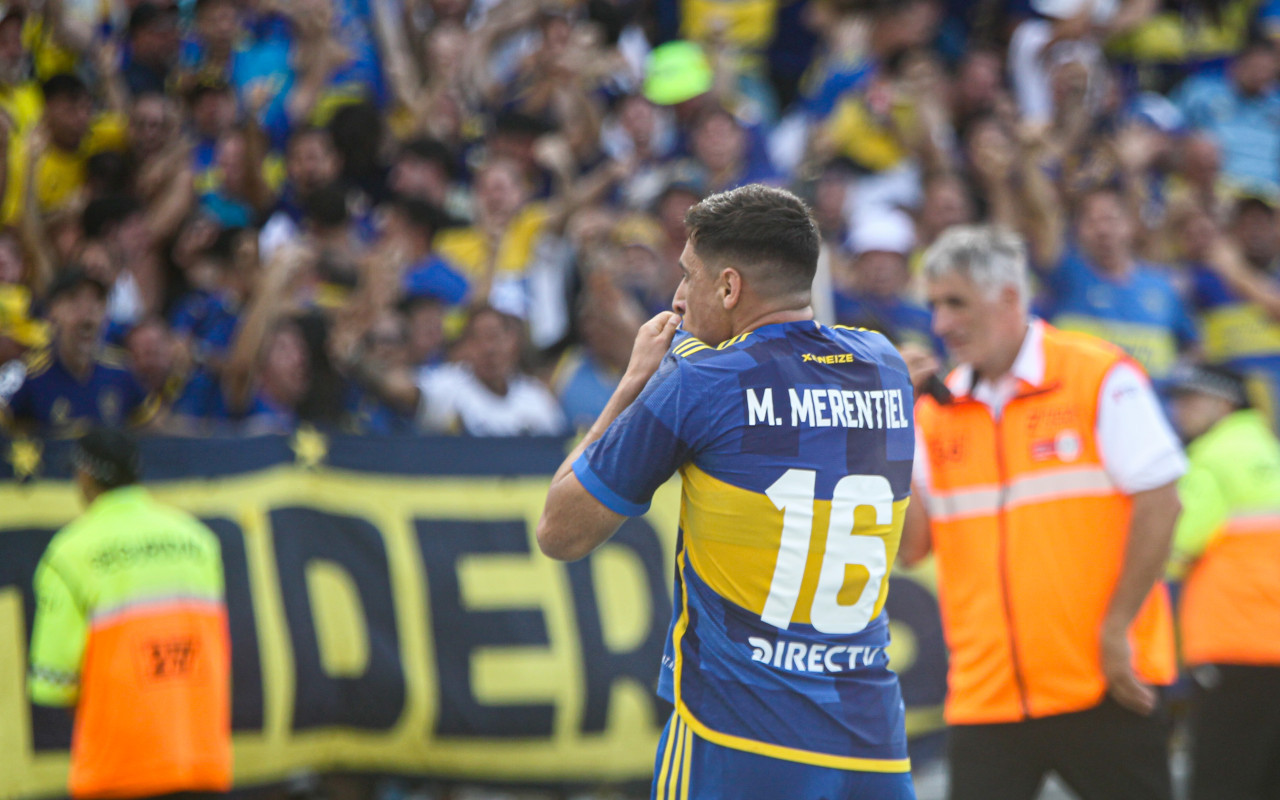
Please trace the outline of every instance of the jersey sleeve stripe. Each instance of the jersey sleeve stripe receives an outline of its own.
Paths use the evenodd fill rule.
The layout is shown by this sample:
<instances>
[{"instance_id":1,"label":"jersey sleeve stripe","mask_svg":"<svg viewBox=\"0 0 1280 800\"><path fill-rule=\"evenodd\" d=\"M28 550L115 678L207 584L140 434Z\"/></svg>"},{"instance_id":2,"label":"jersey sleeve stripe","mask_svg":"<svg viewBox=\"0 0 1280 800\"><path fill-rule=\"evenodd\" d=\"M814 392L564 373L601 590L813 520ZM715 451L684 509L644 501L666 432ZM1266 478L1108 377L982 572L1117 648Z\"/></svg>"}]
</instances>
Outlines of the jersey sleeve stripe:
<instances>
[{"instance_id":1,"label":"jersey sleeve stripe","mask_svg":"<svg viewBox=\"0 0 1280 800\"><path fill-rule=\"evenodd\" d=\"M612 511L625 516L639 516L645 514L649 508L649 503L637 504L623 498L603 483L590 468L585 453L575 461L572 468L582 485L593 497Z\"/></svg>"}]
</instances>

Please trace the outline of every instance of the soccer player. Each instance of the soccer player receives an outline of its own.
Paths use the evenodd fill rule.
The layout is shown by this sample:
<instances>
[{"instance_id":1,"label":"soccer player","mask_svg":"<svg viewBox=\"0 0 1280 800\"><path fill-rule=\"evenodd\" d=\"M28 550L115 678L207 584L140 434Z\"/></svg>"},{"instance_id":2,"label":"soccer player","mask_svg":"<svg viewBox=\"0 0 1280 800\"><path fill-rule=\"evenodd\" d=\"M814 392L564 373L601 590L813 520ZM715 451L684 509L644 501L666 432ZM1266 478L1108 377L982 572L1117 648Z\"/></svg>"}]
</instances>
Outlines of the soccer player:
<instances>
[{"instance_id":1,"label":"soccer player","mask_svg":"<svg viewBox=\"0 0 1280 800\"><path fill-rule=\"evenodd\" d=\"M581 558L610 537L626 517L646 513L653 492L679 469L683 492L673 619L659 680L659 693L676 707L659 744L652 797L814 800L848 798L913 799L899 682L887 666L888 622L882 611L907 505L913 456L912 390L904 363L883 335L863 330L826 327L813 321L809 298L819 249L818 229L805 206L787 191L751 185L702 200L685 217L689 233L673 308L645 323L637 337L628 369L599 419L554 476L537 535L543 552L564 561Z\"/></svg>"}]
</instances>

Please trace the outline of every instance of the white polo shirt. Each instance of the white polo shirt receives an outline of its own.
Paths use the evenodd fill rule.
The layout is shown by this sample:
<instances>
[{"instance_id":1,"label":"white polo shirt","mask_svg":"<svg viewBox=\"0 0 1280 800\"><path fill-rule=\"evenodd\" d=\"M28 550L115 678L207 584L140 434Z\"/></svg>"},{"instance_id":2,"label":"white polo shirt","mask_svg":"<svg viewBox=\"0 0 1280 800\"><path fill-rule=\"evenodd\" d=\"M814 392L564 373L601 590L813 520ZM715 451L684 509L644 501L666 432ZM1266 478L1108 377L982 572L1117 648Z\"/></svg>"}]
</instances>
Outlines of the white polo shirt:
<instances>
[{"instance_id":1,"label":"white polo shirt","mask_svg":"<svg viewBox=\"0 0 1280 800\"><path fill-rule=\"evenodd\" d=\"M1187 462L1180 443L1167 420L1149 381L1139 368L1128 362L1120 362L1111 368L1102 384L1098 401L1096 438L1103 466L1113 483L1123 492L1130 495L1162 486L1179 478L1187 471ZM1010 371L995 381L983 378L972 389L970 396L990 409L994 418L998 419L1007 403L1017 394L1020 380L1038 386L1044 379L1043 321L1033 318ZM930 472L927 450L917 426L913 475L914 491L928 492ZM961 365L946 382L953 392L961 393L973 383L972 365Z\"/></svg>"},{"instance_id":2,"label":"white polo shirt","mask_svg":"<svg viewBox=\"0 0 1280 800\"><path fill-rule=\"evenodd\" d=\"M418 424L423 430L447 433L464 433L477 436L557 435L567 432L567 423L559 404L547 388L535 379L522 375L515 375L509 380L506 395L498 395L490 391L464 364L450 363L424 369L419 374L417 383L421 396L417 417Z\"/></svg>"}]
</instances>

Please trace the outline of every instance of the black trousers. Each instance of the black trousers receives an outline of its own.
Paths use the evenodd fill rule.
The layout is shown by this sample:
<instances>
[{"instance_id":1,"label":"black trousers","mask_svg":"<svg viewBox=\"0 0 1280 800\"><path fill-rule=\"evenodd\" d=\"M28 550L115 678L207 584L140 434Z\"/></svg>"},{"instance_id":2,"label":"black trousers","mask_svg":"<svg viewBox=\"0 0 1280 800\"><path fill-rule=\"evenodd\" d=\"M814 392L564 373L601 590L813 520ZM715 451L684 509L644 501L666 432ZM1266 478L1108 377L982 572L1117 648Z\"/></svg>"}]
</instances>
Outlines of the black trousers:
<instances>
[{"instance_id":1,"label":"black trousers","mask_svg":"<svg viewBox=\"0 0 1280 800\"><path fill-rule=\"evenodd\" d=\"M1083 800L1172 800L1168 745L1170 726L1166 711L1160 709L1148 718L1124 709L1108 696L1100 705L1084 711L1012 723L952 726L947 733L951 800L1033 800L1050 772L1055 772Z\"/></svg>"},{"instance_id":2,"label":"black trousers","mask_svg":"<svg viewBox=\"0 0 1280 800\"><path fill-rule=\"evenodd\" d=\"M1192 800L1280 800L1280 666L1210 665L1193 669L1196 686L1191 713L1192 757Z\"/></svg>"}]
</instances>

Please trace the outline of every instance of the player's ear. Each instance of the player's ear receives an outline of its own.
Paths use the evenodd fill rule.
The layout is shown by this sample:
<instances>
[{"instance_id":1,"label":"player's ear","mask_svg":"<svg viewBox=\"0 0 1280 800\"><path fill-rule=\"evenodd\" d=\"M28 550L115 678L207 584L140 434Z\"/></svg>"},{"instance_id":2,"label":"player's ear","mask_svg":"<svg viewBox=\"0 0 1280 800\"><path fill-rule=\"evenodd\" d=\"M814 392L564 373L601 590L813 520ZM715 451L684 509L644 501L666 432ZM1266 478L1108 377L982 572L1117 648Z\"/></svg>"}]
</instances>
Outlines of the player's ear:
<instances>
[{"instance_id":1,"label":"player's ear","mask_svg":"<svg viewBox=\"0 0 1280 800\"><path fill-rule=\"evenodd\" d=\"M742 289L742 275L735 269L730 267L722 270L720 282L717 288L718 298L725 309L731 309L736 306L741 297Z\"/></svg>"}]
</instances>

